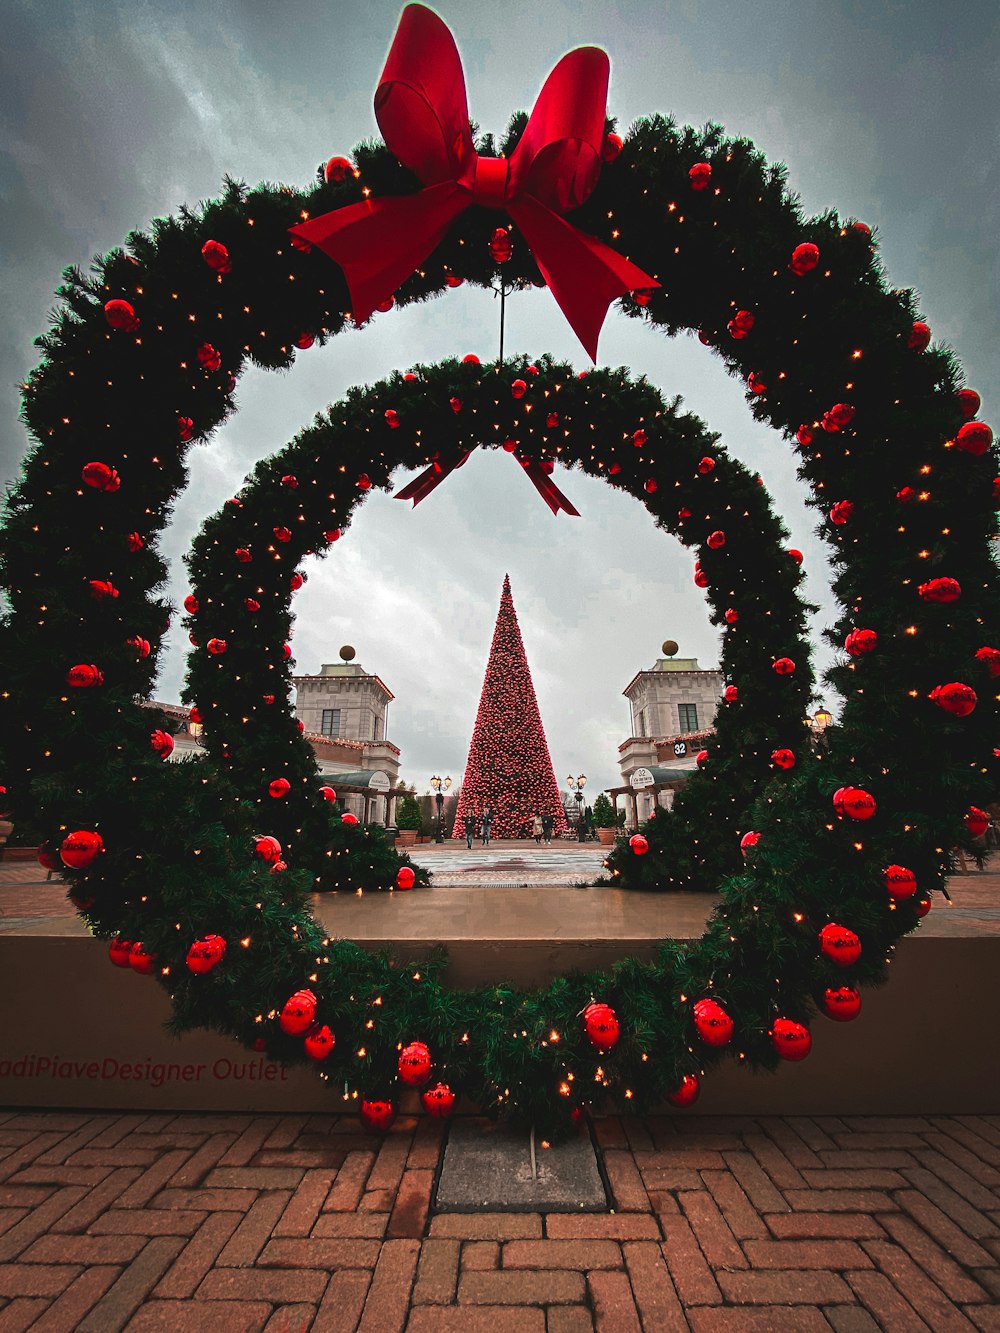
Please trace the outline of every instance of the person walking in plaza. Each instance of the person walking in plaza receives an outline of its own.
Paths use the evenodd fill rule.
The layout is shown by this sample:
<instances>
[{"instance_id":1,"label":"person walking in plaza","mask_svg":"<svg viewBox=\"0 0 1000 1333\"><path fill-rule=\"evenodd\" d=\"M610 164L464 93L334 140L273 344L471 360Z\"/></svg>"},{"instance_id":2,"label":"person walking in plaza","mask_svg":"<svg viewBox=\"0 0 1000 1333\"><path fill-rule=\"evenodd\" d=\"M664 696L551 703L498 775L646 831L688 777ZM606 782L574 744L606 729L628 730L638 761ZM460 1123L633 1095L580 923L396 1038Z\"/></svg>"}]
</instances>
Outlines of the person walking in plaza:
<instances>
[{"instance_id":1,"label":"person walking in plaza","mask_svg":"<svg viewBox=\"0 0 1000 1333\"><path fill-rule=\"evenodd\" d=\"M532 835L536 843L540 845L543 833L543 822L541 816L536 814L533 820L532 827Z\"/></svg>"},{"instance_id":2,"label":"person walking in plaza","mask_svg":"<svg viewBox=\"0 0 1000 1333\"><path fill-rule=\"evenodd\" d=\"M489 845L490 841L493 813L491 808L488 806L483 810L482 821L482 842L484 846Z\"/></svg>"},{"instance_id":3,"label":"person walking in plaza","mask_svg":"<svg viewBox=\"0 0 1000 1333\"><path fill-rule=\"evenodd\" d=\"M543 840L546 845L550 845L554 826L554 817L550 814L544 814L541 819L542 827Z\"/></svg>"},{"instance_id":4,"label":"person walking in plaza","mask_svg":"<svg viewBox=\"0 0 1000 1333\"><path fill-rule=\"evenodd\" d=\"M472 811L464 817L463 825L467 840L467 846L471 851L473 844L473 840L476 832L477 824L477 817Z\"/></svg>"}]
</instances>

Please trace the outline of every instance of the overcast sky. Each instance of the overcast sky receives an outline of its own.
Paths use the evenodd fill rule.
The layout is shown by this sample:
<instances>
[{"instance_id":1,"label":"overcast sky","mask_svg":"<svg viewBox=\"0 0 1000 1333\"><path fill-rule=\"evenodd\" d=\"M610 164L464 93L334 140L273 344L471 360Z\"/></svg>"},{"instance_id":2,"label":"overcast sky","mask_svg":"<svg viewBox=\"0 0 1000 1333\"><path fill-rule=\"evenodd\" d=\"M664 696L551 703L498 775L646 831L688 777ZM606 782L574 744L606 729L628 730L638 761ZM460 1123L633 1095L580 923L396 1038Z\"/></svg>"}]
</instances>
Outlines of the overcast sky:
<instances>
[{"instance_id":1,"label":"overcast sky","mask_svg":"<svg viewBox=\"0 0 1000 1333\"><path fill-rule=\"evenodd\" d=\"M502 130L514 109L529 108L551 65L573 45L602 44L613 61L608 109L622 128L657 110L698 125L714 119L782 162L809 213L833 207L874 227L893 284L916 288L935 338L956 348L994 426L1000 393L1000 275L996 249L1000 212L1000 7L995 0L800 0L546 1L545 5L443 0L439 8L463 54L472 117L485 129ZM395 0L260 1L5 0L0 72L3 323L0 329L0 478L16 477L26 438L18 419L17 385L38 358L31 341L44 330L61 270L121 243L129 229L218 193L223 175L305 185L321 161L376 133L371 98L401 7ZM423 789L433 771L461 779L505 571L512 589L557 776L587 772L595 791L617 780L617 747L630 732L623 690L636 671L652 665L666 636L706 667L717 663L718 642L691 578L691 558L633 501L578 473L556 477L583 517L554 519L506 454L478 454L417 509L374 494L326 561L310 560L310 581L298 596L294 648L299 672L314 672L348 641L394 693L388 737L402 748L403 776ZM239 486L247 471L353 384L374 382L395 368L475 351L484 360L496 355L497 312L491 295L464 288L304 354L289 376L250 371L240 383L238 416L192 458L192 481L166 540L175 602L188 590L181 554L205 517ZM730 450L762 474L807 563L807 596L829 608L826 566L786 448L775 434L752 423L740 389L691 336L671 341L611 311L600 343L601 362L629 365L705 419ZM507 304L507 348L587 362L547 292L532 292ZM162 658L158 698L176 702L184 673L184 634L176 628Z\"/></svg>"}]
</instances>

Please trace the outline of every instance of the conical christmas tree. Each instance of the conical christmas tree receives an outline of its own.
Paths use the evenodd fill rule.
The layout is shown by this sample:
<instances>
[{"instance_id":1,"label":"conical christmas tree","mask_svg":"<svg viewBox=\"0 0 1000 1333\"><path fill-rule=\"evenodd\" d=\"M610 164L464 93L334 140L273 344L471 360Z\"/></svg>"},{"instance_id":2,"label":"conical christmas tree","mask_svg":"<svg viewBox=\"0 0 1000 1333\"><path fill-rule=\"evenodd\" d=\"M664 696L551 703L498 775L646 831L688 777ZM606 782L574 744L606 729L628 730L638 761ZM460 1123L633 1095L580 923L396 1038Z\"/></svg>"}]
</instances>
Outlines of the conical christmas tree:
<instances>
[{"instance_id":1,"label":"conical christmas tree","mask_svg":"<svg viewBox=\"0 0 1000 1333\"><path fill-rule=\"evenodd\" d=\"M534 816L552 815L555 834L565 833L566 821L511 594L509 576L505 575L500 605L485 676L470 750L457 808L453 836L464 836L464 817L471 813L479 822L486 807L493 811L492 830L493 837L529 837Z\"/></svg>"}]
</instances>

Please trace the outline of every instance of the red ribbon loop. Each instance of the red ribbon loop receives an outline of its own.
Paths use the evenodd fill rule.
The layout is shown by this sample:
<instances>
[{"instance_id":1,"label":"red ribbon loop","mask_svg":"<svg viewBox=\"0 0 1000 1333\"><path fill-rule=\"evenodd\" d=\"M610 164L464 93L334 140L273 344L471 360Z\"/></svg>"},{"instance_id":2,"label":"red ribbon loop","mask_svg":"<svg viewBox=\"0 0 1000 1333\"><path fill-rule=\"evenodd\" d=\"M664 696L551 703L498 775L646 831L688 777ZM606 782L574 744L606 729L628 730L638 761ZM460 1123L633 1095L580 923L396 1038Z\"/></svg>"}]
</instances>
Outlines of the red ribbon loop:
<instances>
[{"instance_id":1,"label":"red ribbon loop","mask_svg":"<svg viewBox=\"0 0 1000 1333\"><path fill-rule=\"evenodd\" d=\"M583 204L595 187L600 172L609 70L607 53L593 47L580 47L562 58L548 76L521 139L510 158L480 158L473 147L461 60L451 32L439 17L419 3L405 7L375 97L376 117L387 146L426 186L417 195L366 200L293 227L291 232L323 250L342 268L350 291L355 322L359 325L415 271L441 241L455 217L473 204L505 209L520 228L553 295L591 358L596 360L599 333L610 302L628 291L658 287L659 283L602 242L577 230L561 215Z\"/></svg>"},{"instance_id":2,"label":"red ribbon loop","mask_svg":"<svg viewBox=\"0 0 1000 1333\"><path fill-rule=\"evenodd\" d=\"M393 498L404 500L412 499L415 506L435 490L451 473L464 465L471 451L467 450L456 455L452 460L434 462L395 494ZM561 511L573 516L580 516L578 511L556 485L544 470L540 462L516 454L516 458L555 517Z\"/></svg>"}]
</instances>

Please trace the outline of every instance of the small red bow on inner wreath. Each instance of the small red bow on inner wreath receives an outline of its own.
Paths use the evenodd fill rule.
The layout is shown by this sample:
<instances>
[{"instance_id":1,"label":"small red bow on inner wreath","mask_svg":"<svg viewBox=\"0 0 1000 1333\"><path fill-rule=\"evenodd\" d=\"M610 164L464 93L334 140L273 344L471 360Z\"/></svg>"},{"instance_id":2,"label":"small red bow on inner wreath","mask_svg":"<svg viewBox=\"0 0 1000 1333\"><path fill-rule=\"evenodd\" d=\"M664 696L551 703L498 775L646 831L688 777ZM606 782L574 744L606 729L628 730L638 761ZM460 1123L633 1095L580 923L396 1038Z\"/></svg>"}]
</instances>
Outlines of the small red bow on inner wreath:
<instances>
[{"instance_id":1,"label":"small red bow on inner wreath","mask_svg":"<svg viewBox=\"0 0 1000 1333\"><path fill-rule=\"evenodd\" d=\"M562 215L580 206L595 189L601 167L609 70L607 53L595 47L581 47L563 56L547 78L520 141L509 159L478 156L473 145L461 59L450 30L436 14L418 3L405 7L375 95L375 115L387 147L426 187L412 196L368 199L294 226L292 233L318 247L342 268L350 291L355 322L360 325L429 257L457 216L472 205L505 210L520 229L552 294L592 360L596 360L599 333L610 302L627 292L661 285L606 244L577 230Z\"/></svg>"}]
</instances>

